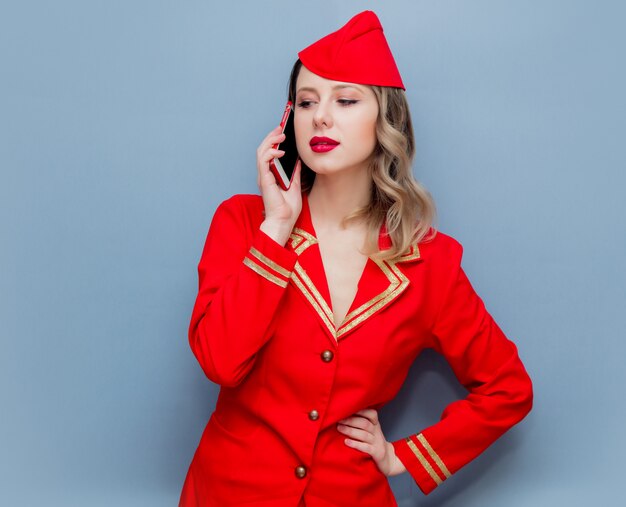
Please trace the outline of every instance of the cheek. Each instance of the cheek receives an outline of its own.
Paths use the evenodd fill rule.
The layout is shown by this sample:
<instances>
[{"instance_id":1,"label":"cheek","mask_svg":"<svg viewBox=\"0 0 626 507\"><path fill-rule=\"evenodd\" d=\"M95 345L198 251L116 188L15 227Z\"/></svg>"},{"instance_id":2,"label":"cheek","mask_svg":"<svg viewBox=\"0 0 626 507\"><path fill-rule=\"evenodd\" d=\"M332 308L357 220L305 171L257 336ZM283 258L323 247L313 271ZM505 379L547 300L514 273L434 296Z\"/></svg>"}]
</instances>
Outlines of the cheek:
<instances>
[{"instance_id":1,"label":"cheek","mask_svg":"<svg viewBox=\"0 0 626 507\"><path fill-rule=\"evenodd\" d=\"M358 132L358 138L362 141L364 149L371 150L375 147L377 142L376 135L376 118L373 119L370 117L364 119L358 123L355 132Z\"/></svg>"}]
</instances>

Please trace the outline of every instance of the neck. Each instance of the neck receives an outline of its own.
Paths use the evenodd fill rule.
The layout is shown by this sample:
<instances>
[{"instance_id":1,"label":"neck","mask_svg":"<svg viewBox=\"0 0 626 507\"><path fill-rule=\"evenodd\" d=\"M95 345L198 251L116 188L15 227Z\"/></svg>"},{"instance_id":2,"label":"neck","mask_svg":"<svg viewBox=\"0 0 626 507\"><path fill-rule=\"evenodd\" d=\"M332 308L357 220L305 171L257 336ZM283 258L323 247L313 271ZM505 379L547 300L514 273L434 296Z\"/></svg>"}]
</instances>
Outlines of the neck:
<instances>
[{"instance_id":1,"label":"neck","mask_svg":"<svg viewBox=\"0 0 626 507\"><path fill-rule=\"evenodd\" d=\"M361 170L357 172L328 175L322 174L317 174L308 196L309 208L312 217L315 216L315 220L319 227L329 230L341 229L342 219L359 208L369 204L371 197L372 182L367 170Z\"/></svg>"}]
</instances>

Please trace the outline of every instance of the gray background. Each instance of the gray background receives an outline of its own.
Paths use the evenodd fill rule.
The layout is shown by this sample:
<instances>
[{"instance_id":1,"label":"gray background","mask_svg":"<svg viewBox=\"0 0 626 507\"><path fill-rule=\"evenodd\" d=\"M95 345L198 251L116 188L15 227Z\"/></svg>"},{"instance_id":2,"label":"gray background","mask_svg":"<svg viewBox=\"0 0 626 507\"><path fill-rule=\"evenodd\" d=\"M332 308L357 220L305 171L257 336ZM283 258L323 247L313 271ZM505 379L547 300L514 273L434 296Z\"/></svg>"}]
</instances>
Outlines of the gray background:
<instances>
[{"instance_id":1,"label":"gray background","mask_svg":"<svg viewBox=\"0 0 626 507\"><path fill-rule=\"evenodd\" d=\"M526 420L426 498L406 474L391 480L401 506L555 506L617 505L622 499L626 376L623 320L626 296L625 152L624 4L617 1L315 1L35 1L0 3L0 322L0 504L24 506L175 506L187 469L218 392L203 375L188 346L186 332L197 285L196 267L215 206L234 193L257 193L255 151L259 142L277 123L285 101L288 73L298 50L342 25L365 7L377 11L407 87L417 138L416 174L437 199L440 229L465 245L464 264L472 282L507 335L515 341L535 384L535 407ZM418 360L404 389L382 415L388 439L404 437L437 420L445 404L463 394L443 359L429 352Z\"/></svg>"}]
</instances>

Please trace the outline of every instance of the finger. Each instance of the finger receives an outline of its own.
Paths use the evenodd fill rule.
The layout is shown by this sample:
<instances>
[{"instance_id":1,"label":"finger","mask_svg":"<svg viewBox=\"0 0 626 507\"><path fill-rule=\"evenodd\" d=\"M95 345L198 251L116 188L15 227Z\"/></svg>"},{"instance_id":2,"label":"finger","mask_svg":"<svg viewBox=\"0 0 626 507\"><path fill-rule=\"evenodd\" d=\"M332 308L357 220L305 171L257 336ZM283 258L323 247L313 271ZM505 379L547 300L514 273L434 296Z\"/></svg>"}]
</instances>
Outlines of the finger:
<instances>
[{"instance_id":1,"label":"finger","mask_svg":"<svg viewBox=\"0 0 626 507\"><path fill-rule=\"evenodd\" d=\"M345 444L350 447L371 455L372 455L373 451L373 447L369 444L351 439L346 438L344 441Z\"/></svg>"},{"instance_id":2,"label":"finger","mask_svg":"<svg viewBox=\"0 0 626 507\"><path fill-rule=\"evenodd\" d=\"M279 158L283 156L286 152L284 150L276 149L268 149L267 151L263 153L260 157L261 162L266 163L268 163L271 159L275 158Z\"/></svg>"},{"instance_id":3,"label":"finger","mask_svg":"<svg viewBox=\"0 0 626 507\"><path fill-rule=\"evenodd\" d=\"M259 151L265 147L270 146L274 144L282 141L286 137L285 133L281 132L276 129L269 133L262 141L259 146Z\"/></svg>"},{"instance_id":4,"label":"finger","mask_svg":"<svg viewBox=\"0 0 626 507\"><path fill-rule=\"evenodd\" d=\"M259 157L257 164L258 174L262 177L267 174L271 174L271 171L269 163L273 158L281 158L284 154L284 150L273 150L263 157Z\"/></svg>"},{"instance_id":5,"label":"finger","mask_svg":"<svg viewBox=\"0 0 626 507\"><path fill-rule=\"evenodd\" d=\"M379 423L378 414L378 412L374 409L363 409L356 412L356 413L366 418L375 425Z\"/></svg>"},{"instance_id":6,"label":"finger","mask_svg":"<svg viewBox=\"0 0 626 507\"><path fill-rule=\"evenodd\" d=\"M286 136L285 132L281 132L279 131L278 133L274 133L274 131L270 137L270 139L278 139L285 138Z\"/></svg>"},{"instance_id":7,"label":"finger","mask_svg":"<svg viewBox=\"0 0 626 507\"><path fill-rule=\"evenodd\" d=\"M273 173L268 169L268 170L259 175L260 185L262 187L266 187L277 185L276 179Z\"/></svg>"},{"instance_id":8,"label":"finger","mask_svg":"<svg viewBox=\"0 0 626 507\"><path fill-rule=\"evenodd\" d=\"M258 147L256 151L256 154L257 160L261 159L266 157L268 152L280 149L280 143L278 142L276 143L271 143L263 144ZM285 150L280 150L283 151Z\"/></svg>"},{"instance_id":9,"label":"finger","mask_svg":"<svg viewBox=\"0 0 626 507\"><path fill-rule=\"evenodd\" d=\"M283 132L279 134L274 136L271 136L268 140L268 142L263 144L263 146L272 146L273 144L283 142L286 136Z\"/></svg>"},{"instance_id":10,"label":"finger","mask_svg":"<svg viewBox=\"0 0 626 507\"><path fill-rule=\"evenodd\" d=\"M357 427L361 427L367 423L369 421L365 418L357 415L352 415L354 416L347 417L344 419L338 421L338 423L344 424Z\"/></svg>"},{"instance_id":11,"label":"finger","mask_svg":"<svg viewBox=\"0 0 626 507\"><path fill-rule=\"evenodd\" d=\"M353 416L347 417L337 422L350 425L350 426L354 426L358 428L373 428L375 425L369 418L362 415L357 412Z\"/></svg>"},{"instance_id":12,"label":"finger","mask_svg":"<svg viewBox=\"0 0 626 507\"><path fill-rule=\"evenodd\" d=\"M277 126L269 132L266 136L263 141L267 141L270 137L278 135L282 133L282 130L280 126L281 125Z\"/></svg>"},{"instance_id":13,"label":"finger","mask_svg":"<svg viewBox=\"0 0 626 507\"><path fill-rule=\"evenodd\" d=\"M369 441L370 439L369 435L373 436L373 432L366 428L340 423L337 424L337 429L343 433L347 434L356 438L361 438L365 439Z\"/></svg>"},{"instance_id":14,"label":"finger","mask_svg":"<svg viewBox=\"0 0 626 507\"><path fill-rule=\"evenodd\" d=\"M338 425L338 430L342 433L356 440L363 442L370 443L374 443L374 435L370 432L365 430L344 425Z\"/></svg>"}]
</instances>

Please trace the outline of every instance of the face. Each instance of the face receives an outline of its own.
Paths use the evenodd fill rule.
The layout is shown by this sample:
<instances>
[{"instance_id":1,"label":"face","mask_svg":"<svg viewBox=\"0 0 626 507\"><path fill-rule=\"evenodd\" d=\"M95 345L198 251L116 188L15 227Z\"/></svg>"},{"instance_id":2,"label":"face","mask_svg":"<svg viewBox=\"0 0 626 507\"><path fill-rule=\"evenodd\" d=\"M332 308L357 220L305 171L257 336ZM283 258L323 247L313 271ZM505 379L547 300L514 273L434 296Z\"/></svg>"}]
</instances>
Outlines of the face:
<instances>
[{"instance_id":1,"label":"face","mask_svg":"<svg viewBox=\"0 0 626 507\"><path fill-rule=\"evenodd\" d=\"M375 127L379 108L375 94L369 86L326 79L311 72L302 65L296 84L294 127L298 152L304 163L317 174L331 174L348 171L358 171L366 169L377 143Z\"/></svg>"}]
</instances>

